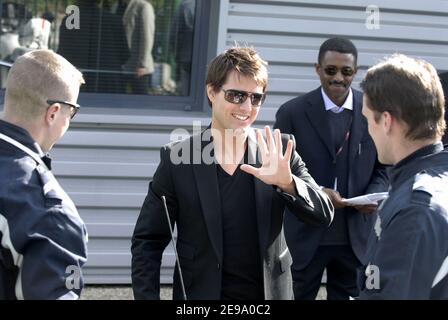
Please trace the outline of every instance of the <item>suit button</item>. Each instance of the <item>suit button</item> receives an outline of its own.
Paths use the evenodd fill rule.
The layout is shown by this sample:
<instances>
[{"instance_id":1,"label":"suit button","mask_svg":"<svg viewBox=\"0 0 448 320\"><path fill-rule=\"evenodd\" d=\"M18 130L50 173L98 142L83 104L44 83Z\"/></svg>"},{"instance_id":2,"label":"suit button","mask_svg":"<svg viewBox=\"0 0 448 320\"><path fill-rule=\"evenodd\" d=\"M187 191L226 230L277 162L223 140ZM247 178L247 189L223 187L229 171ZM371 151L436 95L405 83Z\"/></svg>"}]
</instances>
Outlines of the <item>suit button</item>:
<instances>
[{"instance_id":1,"label":"suit button","mask_svg":"<svg viewBox=\"0 0 448 320\"><path fill-rule=\"evenodd\" d=\"M219 263L217 265L217 269L221 269L219 268L221 267Z\"/></svg>"}]
</instances>

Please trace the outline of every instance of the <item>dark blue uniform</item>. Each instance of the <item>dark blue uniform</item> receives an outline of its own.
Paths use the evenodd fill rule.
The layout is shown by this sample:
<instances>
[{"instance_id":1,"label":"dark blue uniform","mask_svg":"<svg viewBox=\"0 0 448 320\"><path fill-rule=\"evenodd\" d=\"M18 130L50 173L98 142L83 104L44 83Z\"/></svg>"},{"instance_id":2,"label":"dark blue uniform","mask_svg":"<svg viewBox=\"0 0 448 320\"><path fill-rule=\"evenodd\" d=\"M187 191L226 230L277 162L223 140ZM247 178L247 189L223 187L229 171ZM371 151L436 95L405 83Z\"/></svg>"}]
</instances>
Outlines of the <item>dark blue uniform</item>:
<instances>
[{"instance_id":1,"label":"dark blue uniform","mask_svg":"<svg viewBox=\"0 0 448 320\"><path fill-rule=\"evenodd\" d=\"M360 299L448 299L448 152L443 150L442 143L436 143L422 148L401 161L390 171L390 179L391 185L388 198L380 207L377 221L369 239L366 260L370 263L359 275Z\"/></svg>"},{"instance_id":2,"label":"dark blue uniform","mask_svg":"<svg viewBox=\"0 0 448 320\"><path fill-rule=\"evenodd\" d=\"M0 299L77 299L83 286L81 267L85 264L87 256L87 234L85 226L73 203L57 182L50 170L51 166L50 158L44 156L40 148L25 129L0 120L0 235L1 239L0 252Z\"/></svg>"}]
</instances>

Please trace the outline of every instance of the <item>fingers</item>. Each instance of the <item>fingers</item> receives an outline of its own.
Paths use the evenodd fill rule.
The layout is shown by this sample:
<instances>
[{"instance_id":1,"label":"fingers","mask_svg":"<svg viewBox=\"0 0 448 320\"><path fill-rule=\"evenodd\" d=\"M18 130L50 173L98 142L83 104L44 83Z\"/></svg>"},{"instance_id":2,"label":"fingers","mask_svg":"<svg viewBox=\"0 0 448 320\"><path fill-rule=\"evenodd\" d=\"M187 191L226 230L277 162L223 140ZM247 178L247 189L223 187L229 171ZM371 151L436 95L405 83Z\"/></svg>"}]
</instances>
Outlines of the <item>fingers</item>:
<instances>
[{"instance_id":1,"label":"fingers","mask_svg":"<svg viewBox=\"0 0 448 320\"><path fill-rule=\"evenodd\" d=\"M256 132L258 144L260 150L262 163L266 163L264 162L267 161L268 155L268 148L264 139L262 136L261 132L258 128L256 131Z\"/></svg>"},{"instance_id":2,"label":"fingers","mask_svg":"<svg viewBox=\"0 0 448 320\"><path fill-rule=\"evenodd\" d=\"M293 142L292 140L288 140L287 148L286 149L284 155L283 154L283 146L281 137L281 133L279 129L275 129L274 132L275 141L276 145L276 149L278 150L280 157L288 161L289 162L292 155L293 149Z\"/></svg>"},{"instance_id":3,"label":"fingers","mask_svg":"<svg viewBox=\"0 0 448 320\"><path fill-rule=\"evenodd\" d=\"M268 146L267 146L265 141L262 135L261 130L257 129L256 130L256 134L259 147L261 150L261 152L267 154L268 152Z\"/></svg>"},{"instance_id":4,"label":"fingers","mask_svg":"<svg viewBox=\"0 0 448 320\"><path fill-rule=\"evenodd\" d=\"M292 140L288 140L288 142L286 150L284 155L284 159L288 161L289 162L291 158L293 150L293 142Z\"/></svg>"},{"instance_id":5,"label":"fingers","mask_svg":"<svg viewBox=\"0 0 448 320\"><path fill-rule=\"evenodd\" d=\"M371 204L367 205L354 205L353 207L358 211L365 214L370 214L375 212L377 208L377 205L375 204Z\"/></svg>"},{"instance_id":6,"label":"fingers","mask_svg":"<svg viewBox=\"0 0 448 320\"><path fill-rule=\"evenodd\" d=\"M279 129L275 129L274 131L274 135L276 147L277 151L278 151L281 158L283 157L283 147L282 143L281 134Z\"/></svg>"},{"instance_id":7,"label":"fingers","mask_svg":"<svg viewBox=\"0 0 448 320\"><path fill-rule=\"evenodd\" d=\"M259 176L259 171L261 170L250 165L244 164L240 166L240 168L241 170L254 176L257 177Z\"/></svg>"},{"instance_id":8,"label":"fingers","mask_svg":"<svg viewBox=\"0 0 448 320\"><path fill-rule=\"evenodd\" d=\"M265 130L266 138L268 145L268 151L274 153L275 153L277 149L270 129L269 126L265 126Z\"/></svg>"},{"instance_id":9,"label":"fingers","mask_svg":"<svg viewBox=\"0 0 448 320\"><path fill-rule=\"evenodd\" d=\"M323 188L323 190L328 196L336 209L343 208L347 206L343 201L342 203L343 198L340 195L338 191L327 188Z\"/></svg>"}]
</instances>

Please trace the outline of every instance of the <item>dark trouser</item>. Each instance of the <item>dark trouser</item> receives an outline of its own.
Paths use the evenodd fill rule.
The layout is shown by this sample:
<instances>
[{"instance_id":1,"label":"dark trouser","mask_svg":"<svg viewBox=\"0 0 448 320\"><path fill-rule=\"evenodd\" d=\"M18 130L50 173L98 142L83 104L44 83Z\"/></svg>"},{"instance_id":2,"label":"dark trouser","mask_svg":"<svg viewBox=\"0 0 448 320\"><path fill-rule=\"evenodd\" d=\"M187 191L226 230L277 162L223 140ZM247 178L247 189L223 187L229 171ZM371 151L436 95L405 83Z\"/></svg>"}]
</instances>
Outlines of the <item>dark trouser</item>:
<instances>
[{"instance_id":1,"label":"dark trouser","mask_svg":"<svg viewBox=\"0 0 448 320\"><path fill-rule=\"evenodd\" d=\"M356 270L361 264L353 252L350 246L328 245L330 246L320 246L317 250L313 258L306 268L300 270L296 270L292 266L293 285L295 300L315 300L320 286L322 277L325 267L327 270L327 283L326 287L328 300L345 300L358 295Z\"/></svg>"}]
</instances>

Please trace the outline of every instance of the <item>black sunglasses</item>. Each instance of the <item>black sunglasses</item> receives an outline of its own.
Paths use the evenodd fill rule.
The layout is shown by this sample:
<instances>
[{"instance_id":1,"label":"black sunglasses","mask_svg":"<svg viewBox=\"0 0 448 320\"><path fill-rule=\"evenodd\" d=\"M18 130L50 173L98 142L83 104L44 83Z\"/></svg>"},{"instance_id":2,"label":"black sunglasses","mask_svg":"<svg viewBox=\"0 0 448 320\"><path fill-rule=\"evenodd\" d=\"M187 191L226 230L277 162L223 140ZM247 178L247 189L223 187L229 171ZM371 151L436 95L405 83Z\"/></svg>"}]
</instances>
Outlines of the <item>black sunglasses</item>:
<instances>
[{"instance_id":1,"label":"black sunglasses","mask_svg":"<svg viewBox=\"0 0 448 320\"><path fill-rule=\"evenodd\" d=\"M355 72L356 71L352 68L348 67L343 67L341 70L341 74L346 77L352 77ZM333 76L337 74L339 70L339 69L333 66L328 66L323 69L326 74L330 76Z\"/></svg>"},{"instance_id":2,"label":"black sunglasses","mask_svg":"<svg viewBox=\"0 0 448 320\"><path fill-rule=\"evenodd\" d=\"M56 103L63 104L70 106L70 119L73 119L74 117L77 113L80 108L80 105L75 103L71 103L66 101L58 100L52 100L51 99L47 100L47 102L50 106Z\"/></svg>"},{"instance_id":3,"label":"black sunglasses","mask_svg":"<svg viewBox=\"0 0 448 320\"><path fill-rule=\"evenodd\" d=\"M250 97L250 99L252 106L256 106L257 107L261 106L264 101L266 97L266 94L262 93L254 93L240 90L230 89L226 90L222 88L222 91L224 91L224 96L225 100L231 103L236 104L241 104L245 102L248 97Z\"/></svg>"}]
</instances>

